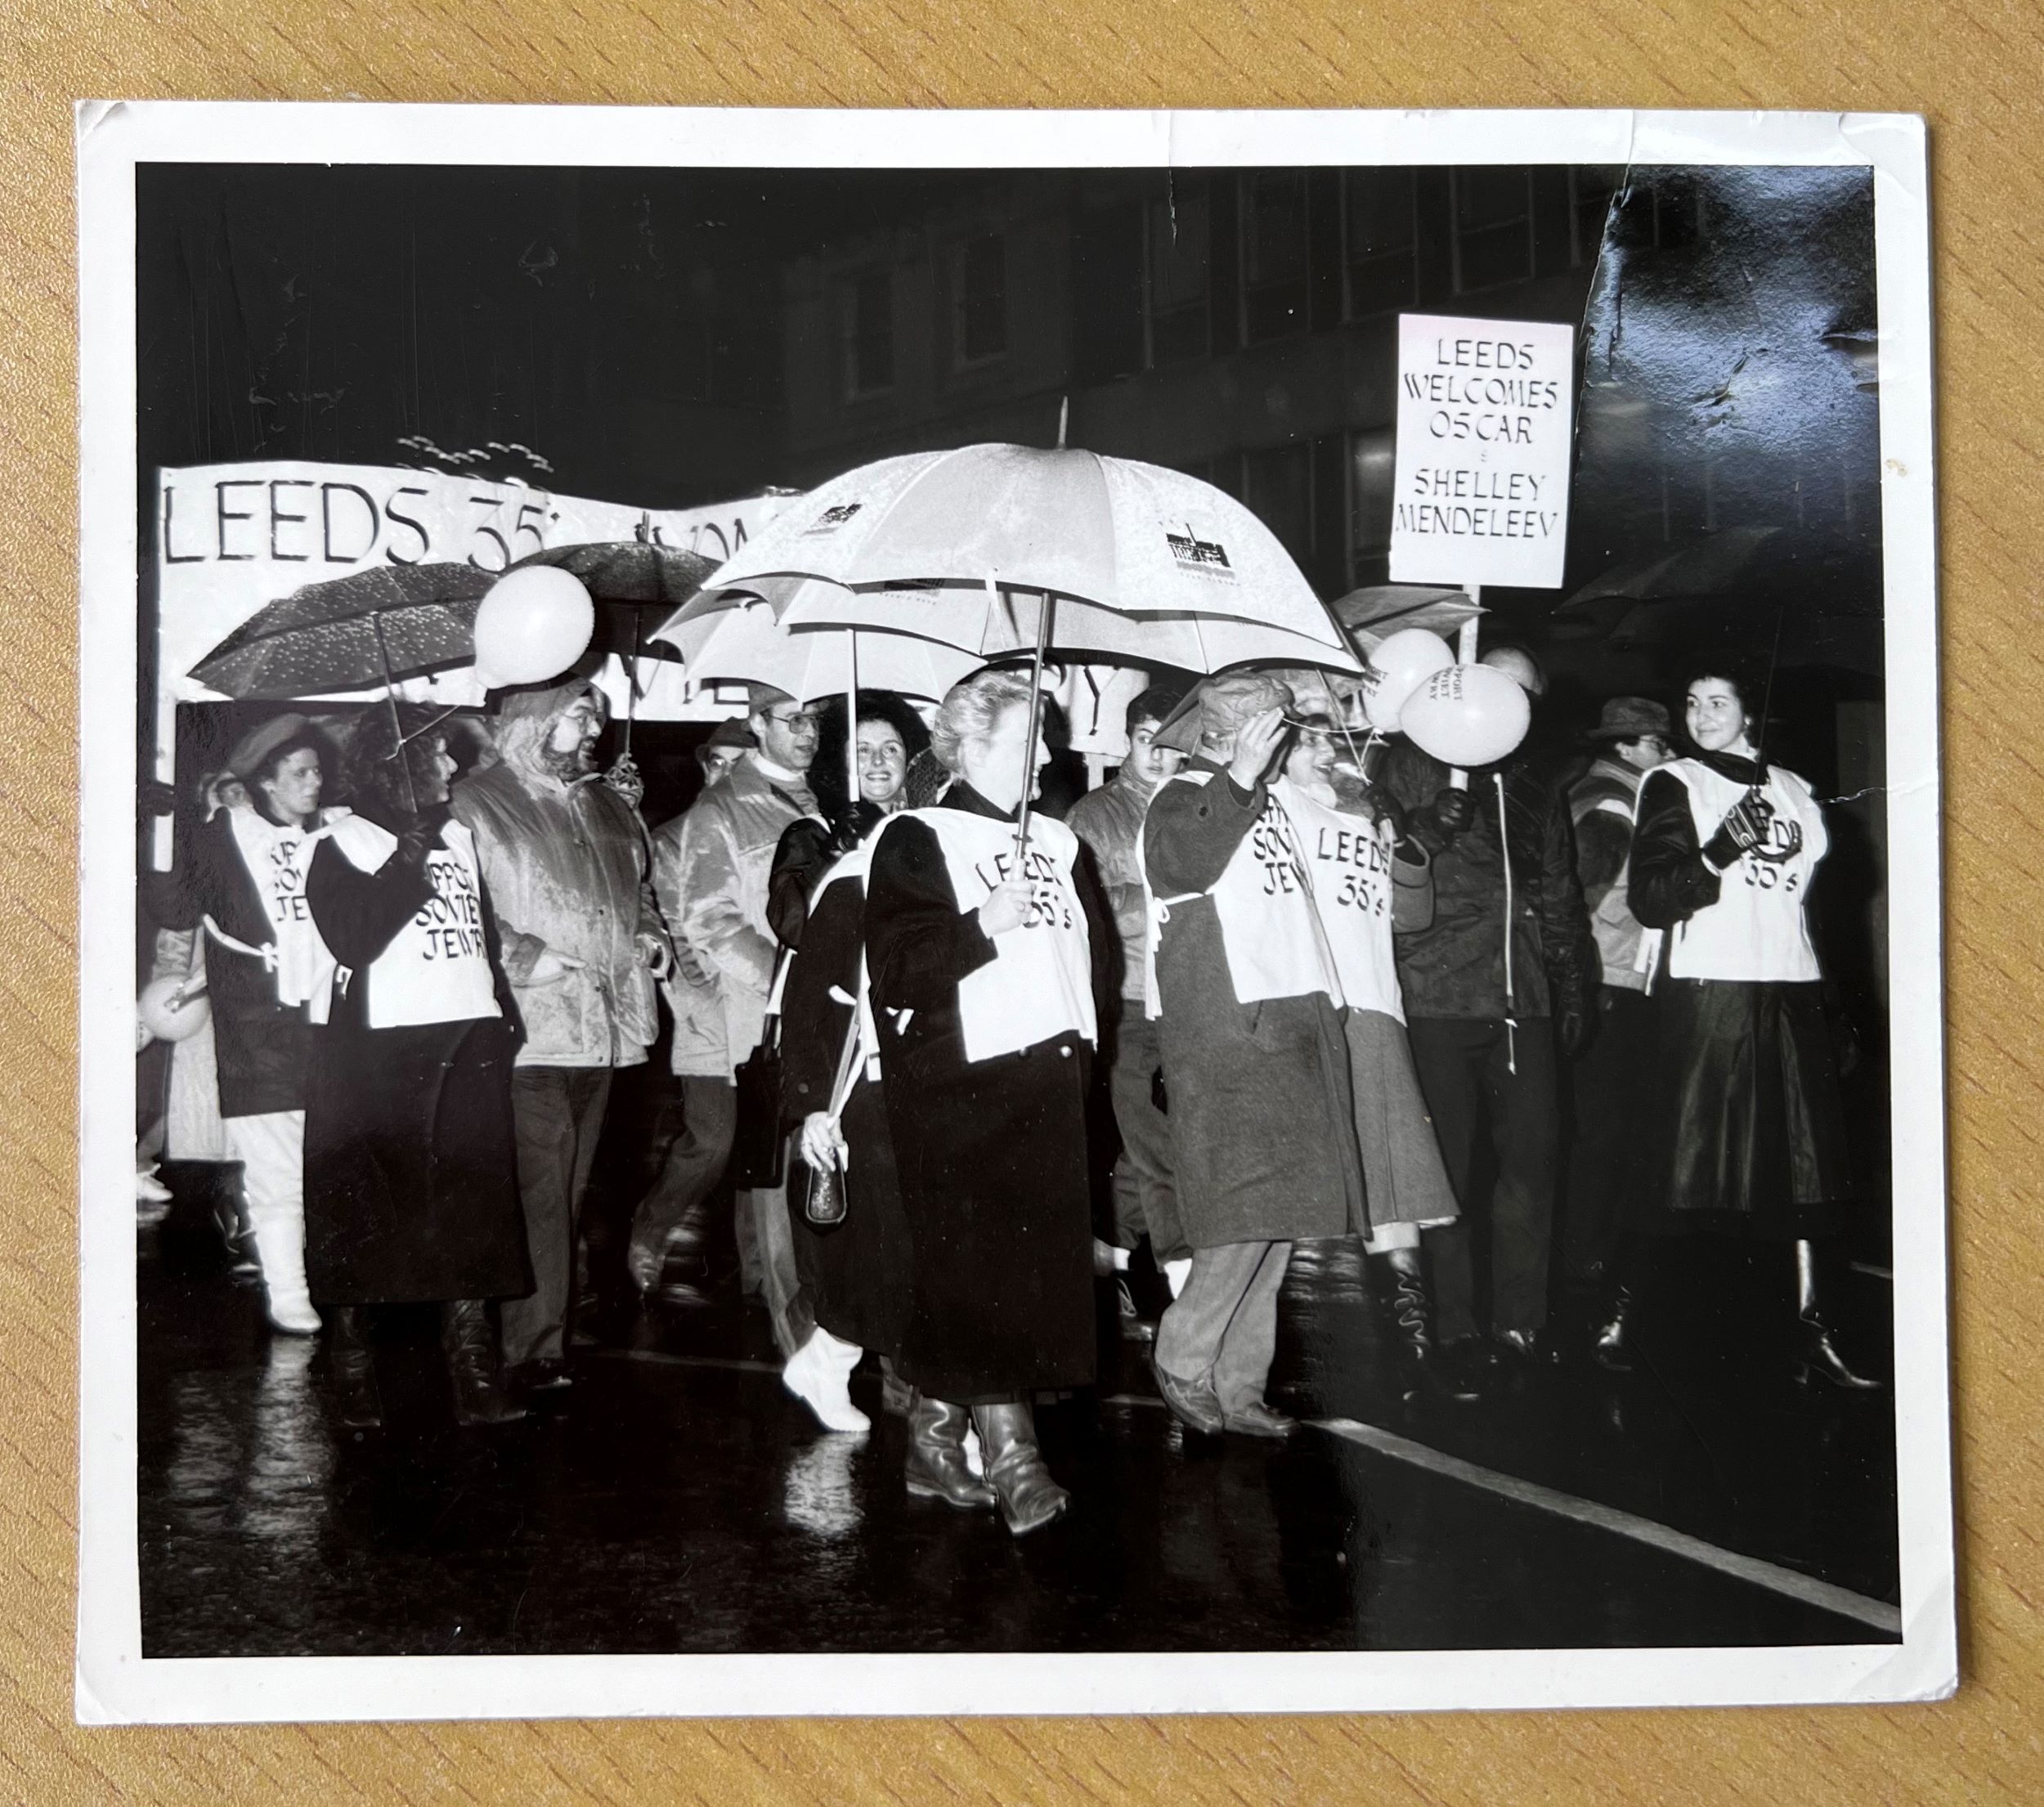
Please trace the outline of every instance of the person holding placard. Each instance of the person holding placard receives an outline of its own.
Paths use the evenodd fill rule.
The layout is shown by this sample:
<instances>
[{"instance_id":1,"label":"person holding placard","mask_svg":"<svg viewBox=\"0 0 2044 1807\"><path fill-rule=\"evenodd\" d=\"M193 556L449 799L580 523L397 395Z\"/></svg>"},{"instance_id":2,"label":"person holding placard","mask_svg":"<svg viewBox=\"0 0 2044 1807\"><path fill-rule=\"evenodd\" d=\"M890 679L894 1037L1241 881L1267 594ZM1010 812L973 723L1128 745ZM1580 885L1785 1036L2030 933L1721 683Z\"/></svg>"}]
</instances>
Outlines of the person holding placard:
<instances>
[{"instance_id":1,"label":"person holding placard","mask_svg":"<svg viewBox=\"0 0 2044 1807\"><path fill-rule=\"evenodd\" d=\"M365 1428L382 1422L364 1308L390 1303L439 1303L457 1421L494 1425L524 1416L500 1388L498 1338L486 1302L528 1296L533 1289L514 1153L511 1074L518 1036L473 836L446 808L455 765L443 735L412 719L403 742L388 709L373 706L357 725L348 747L352 814L323 830L303 854L303 886L322 961L310 987L314 1030L306 1128L309 1281L331 1323L331 1352L344 1424Z\"/></svg>"},{"instance_id":2,"label":"person holding placard","mask_svg":"<svg viewBox=\"0 0 2044 1807\"><path fill-rule=\"evenodd\" d=\"M1194 757L1158 791L1145 818L1141 855L1151 903L1150 1011L1159 1021L1179 1212L1192 1255L1189 1278L1158 1326L1153 1364L1165 1402L1190 1429L1284 1438L1297 1426L1263 1398L1275 1341L1278 1297L1294 1240L1341 1237L1363 1218L1363 1177L1355 1142L1341 979L1310 895L1311 879L1295 825L1271 788L1295 704L1289 686L1271 676L1239 673L1206 680L1159 737L1170 745L1181 729L1197 735Z\"/></svg>"},{"instance_id":3,"label":"person holding placard","mask_svg":"<svg viewBox=\"0 0 2044 1807\"><path fill-rule=\"evenodd\" d=\"M1664 1233L1706 1231L1792 1244L1796 1260L1797 1377L1864 1391L1880 1383L1854 1370L1837 1347L1821 1302L1818 1247L1840 1230L1853 1189L1837 1066L1825 1010L1822 971L1809 928L1809 890L1830 843L1823 814L1807 781L1761 757L1759 690L1741 674L1711 670L1689 683L1683 698L1684 729L1696 751L1650 772L1642 786L1630 858L1627 899L1639 922L1663 935L1653 985L1658 1044L1645 1125L1651 1151L1650 1227ZM1632 1300L1625 1293L1602 1340L1608 1365L1623 1362Z\"/></svg>"},{"instance_id":4,"label":"person holding placard","mask_svg":"<svg viewBox=\"0 0 2044 1807\"><path fill-rule=\"evenodd\" d=\"M1030 1402L1033 1392L1090 1384L1095 1351L1086 1106L1103 971L1100 906L1078 868L1077 838L1062 823L1032 812L1020 848L1016 819L1050 755L1038 741L1038 770L1027 770L1032 711L1043 706L1029 674L988 670L948 692L933 729L933 748L954 779L937 805L893 816L872 845L864 922L872 1002L876 1018L888 1122L915 1258L899 1367L926 1408L912 1425L910 1491L922 1493L933 1457L953 1484L935 1489L958 1505L975 1504L961 1481L966 1411L978 1430L985 1472L1010 1531L1020 1536L1050 1522L1069 1504L1039 1452Z\"/></svg>"}]
</instances>

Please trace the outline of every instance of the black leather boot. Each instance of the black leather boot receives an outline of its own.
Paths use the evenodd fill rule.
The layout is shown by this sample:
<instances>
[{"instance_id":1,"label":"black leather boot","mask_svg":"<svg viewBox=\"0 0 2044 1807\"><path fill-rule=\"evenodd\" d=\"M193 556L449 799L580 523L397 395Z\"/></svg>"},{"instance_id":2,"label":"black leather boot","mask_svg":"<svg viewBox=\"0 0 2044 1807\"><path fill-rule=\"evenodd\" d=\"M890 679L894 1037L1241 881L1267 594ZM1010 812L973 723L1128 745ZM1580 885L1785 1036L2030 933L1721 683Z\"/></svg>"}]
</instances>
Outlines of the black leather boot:
<instances>
[{"instance_id":1,"label":"black leather boot","mask_svg":"<svg viewBox=\"0 0 2044 1807\"><path fill-rule=\"evenodd\" d=\"M1471 1403L1481 1397L1465 1366L1444 1361L1433 1340L1432 1305L1419 1252L1401 1250L1382 1258L1367 1258L1379 1310L1394 1334L1397 1380L1402 1400L1409 1404L1433 1400L1457 1403Z\"/></svg>"},{"instance_id":2,"label":"black leather boot","mask_svg":"<svg viewBox=\"0 0 2044 1807\"><path fill-rule=\"evenodd\" d=\"M996 1493L1006 1525L1013 1536L1021 1536L1051 1522L1068 1509L1071 1497L1051 1477L1037 1443L1031 1408L1025 1401L973 1406L972 1417L979 1435L987 1480Z\"/></svg>"},{"instance_id":3,"label":"black leather boot","mask_svg":"<svg viewBox=\"0 0 2044 1807\"><path fill-rule=\"evenodd\" d=\"M443 1308L442 1346L448 1361L455 1418L462 1426L494 1425L517 1421L526 1416L523 1408L510 1401L499 1383L496 1341L491 1325L485 1302L478 1300L448 1301Z\"/></svg>"},{"instance_id":4,"label":"black leather boot","mask_svg":"<svg viewBox=\"0 0 2044 1807\"><path fill-rule=\"evenodd\" d=\"M1847 1390L1880 1390L1880 1381L1853 1371L1836 1347L1819 1305L1817 1250L1811 1240L1800 1240L1795 1244L1799 1340L1795 1377L1800 1385L1806 1386L1820 1378Z\"/></svg>"},{"instance_id":5,"label":"black leather boot","mask_svg":"<svg viewBox=\"0 0 2044 1807\"><path fill-rule=\"evenodd\" d=\"M338 1421L348 1429L365 1429L382 1427L383 1418L371 1351L367 1340L365 1309L356 1305L329 1307L324 1315L327 1332L327 1354L334 1388Z\"/></svg>"},{"instance_id":6,"label":"black leather boot","mask_svg":"<svg viewBox=\"0 0 2044 1807\"><path fill-rule=\"evenodd\" d=\"M971 1416L966 1407L916 1394L908 1414L911 1436L906 1464L907 1491L913 1497L939 1500L960 1509L990 1509L997 1503L993 1488L972 1474L966 1457L965 1437Z\"/></svg>"}]
</instances>

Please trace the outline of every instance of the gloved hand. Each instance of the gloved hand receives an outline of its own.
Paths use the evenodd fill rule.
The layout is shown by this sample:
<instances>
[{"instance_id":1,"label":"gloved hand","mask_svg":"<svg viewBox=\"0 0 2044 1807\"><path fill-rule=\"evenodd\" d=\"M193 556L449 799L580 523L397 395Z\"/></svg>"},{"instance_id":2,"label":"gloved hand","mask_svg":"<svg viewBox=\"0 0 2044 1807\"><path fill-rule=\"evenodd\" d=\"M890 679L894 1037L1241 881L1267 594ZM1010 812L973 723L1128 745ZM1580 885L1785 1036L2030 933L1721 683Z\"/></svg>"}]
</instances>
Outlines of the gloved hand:
<instances>
[{"instance_id":1,"label":"gloved hand","mask_svg":"<svg viewBox=\"0 0 2044 1807\"><path fill-rule=\"evenodd\" d=\"M431 810L422 814L399 835L392 862L400 868L415 872L423 868L431 851L442 845L442 831L448 818L443 810Z\"/></svg>"},{"instance_id":2,"label":"gloved hand","mask_svg":"<svg viewBox=\"0 0 2044 1807\"><path fill-rule=\"evenodd\" d=\"M1408 819L1410 835L1430 853L1437 853L1470 826L1475 818L1475 805L1468 792L1446 786L1430 803L1413 810Z\"/></svg>"},{"instance_id":3,"label":"gloved hand","mask_svg":"<svg viewBox=\"0 0 2044 1807\"><path fill-rule=\"evenodd\" d=\"M1749 790L1728 811L1702 850L1705 859L1719 872L1736 863L1743 854L1765 847L1769 839L1774 814L1773 807L1757 787Z\"/></svg>"},{"instance_id":4,"label":"gloved hand","mask_svg":"<svg viewBox=\"0 0 2044 1807\"><path fill-rule=\"evenodd\" d=\"M1594 1040L1597 1027L1596 1018L1577 1002L1561 1003L1556 1016L1557 1033L1562 1053L1569 1060L1580 1058Z\"/></svg>"},{"instance_id":5,"label":"gloved hand","mask_svg":"<svg viewBox=\"0 0 2044 1807\"><path fill-rule=\"evenodd\" d=\"M840 854L852 851L863 841L867 835L885 818L885 813L876 805L863 798L855 800L839 822L829 843L831 853Z\"/></svg>"}]
</instances>

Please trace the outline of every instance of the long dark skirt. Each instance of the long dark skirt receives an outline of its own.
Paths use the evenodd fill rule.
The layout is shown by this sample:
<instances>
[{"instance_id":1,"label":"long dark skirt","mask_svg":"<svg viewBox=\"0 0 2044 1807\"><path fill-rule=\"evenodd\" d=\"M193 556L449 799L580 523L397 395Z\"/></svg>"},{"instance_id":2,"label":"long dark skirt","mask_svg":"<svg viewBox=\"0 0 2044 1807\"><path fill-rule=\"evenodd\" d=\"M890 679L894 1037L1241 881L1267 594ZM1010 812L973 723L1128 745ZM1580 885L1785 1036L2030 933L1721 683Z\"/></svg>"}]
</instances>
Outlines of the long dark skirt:
<instances>
[{"instance_id":1,"label":"long dark skirt","mask_svg":"<svg viewBox=\"0 0 2044 1807\"><path fill-rule=\"evenodd\" d=\"M863 1081L852 1092L840 1120L850 1153L845 1177L845 1217L834 1226L814 1226L801 1213L799 1166L789 1193L797 1267L818 1323L834 1336L876 1353L898 1357L909 1313L913 1253L881 1085Z\"/></svg>"},{"instance_id":2,"label":"long dark skirt","mask_svg":"<svg viewBox=\"0 0 2044 1807\"><path fill-rule=\"evenodd\" d=\"M1090 1049L1074 1036L979 1063L965 1062L953 1017L942 1030L890 1044L885 1089L905 1214L915 1249L911 1305L899 1360L903 1376L929 1396L956 1403L992 1403L1038 1390L1083 1386L1094 1379L1096 1344L1085 1112Z\"/></svg>"},{"instance_id":3,"label":"long dark skirt","mask_svg":"<svg viewBox=\"0 0 2044 1807\"><path fill-rule=\"evenodd\" d=\"M305 1155L307 1278L314 1299L341 1305L520 1297L533 1289L516 1173L510 1098L513 1037L504 1020L489 1020L375 1031L343 1020L315 1033L308 1078Z\"/></svg>"},{"instance_id":4,"label":"long dark skirt","mask_svg":"<svg viewBox=\"0 0 2044 1807\"><path fill-rule=\"evenodd\" d=\"M1817 1238L1835 1231L1851 1189L1844 1114L1835 1057L1818 984L1749 983L1663 978L1656 986L1656 1051L1641 1177L1647 1229L1661 1234L1696 1231L1771 1239Z\"/></svg>"}]
</instances>

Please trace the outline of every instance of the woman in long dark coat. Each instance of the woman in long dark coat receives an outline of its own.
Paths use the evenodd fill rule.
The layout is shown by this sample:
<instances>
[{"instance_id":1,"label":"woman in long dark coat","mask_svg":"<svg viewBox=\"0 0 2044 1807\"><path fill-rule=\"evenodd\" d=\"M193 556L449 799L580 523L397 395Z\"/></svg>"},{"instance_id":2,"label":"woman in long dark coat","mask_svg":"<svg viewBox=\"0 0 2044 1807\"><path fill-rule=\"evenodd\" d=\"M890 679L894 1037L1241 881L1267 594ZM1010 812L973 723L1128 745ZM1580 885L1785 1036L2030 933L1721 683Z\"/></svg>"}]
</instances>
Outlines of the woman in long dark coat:
<instances>
[{"instance_id":1,"label":"woman in long dark coat","mask_svg":"<svg viewBox=\"0 0 2044 1807\"><path fill-rule=\"evenodd\" d=\"M1820 1376L1849 1389L1876 1386L1845 1362L1820 1311L1817 1245L1839 1229L1851 1188L1842 1101L1823 1002L1822 971L1808 929L1808 890L1829 843L1822 813L1805 780L1761 759L1751 738L1758 723L1750 686L1737 677L1708 675L1688 685L1683 724L1695 751L1648 773L1641 788L1629 863L1628 902L1641 924L1665 935L1652 988L1659 1051L1643 1145L1648 1154L1642 1187L1650 1230L1663 1234L1704 1231L1793 1244L1797 1277L1799 1380ZM1632 1289L1623 1286L1599 1343L1599 1359L1623 1367Z\"/></svg>"},{"instance_id":2,"label":"woman in long dark coat","mask_svg":"<svg viewBox=\"0 0 2044 1807\"><path fill-rule=\"evenodd\" d=\"M859 780L856 803L823 774L845 771L844 710L821 711L818 754L810 778L827 820L804 816L784 831L769 881L769 917L783 945L796 949L782 998L783 1099L788 1128L797 1135L804 1166L814 1173L836 1168L846 1206L840 1221L824 1226L809 1222L802 1208L801 1172L789 1191L797 1268L818 1327L784 1367L783 1383L831 1430L863 1432L870 1421L850 1401L845 1385L864 1352L877 1355L899 1410L912 1411L893 1371L908 1314L911 1244L888 1127L876 1046L848 1048L860 987L867 855L863 838L901 807L908 760L927 742L927 733L907 702L886 693L861 692L853 746ZM982 1482L973 1482L976 1504L991 1503Z\"/></svg>"},{"instance_id":3,"label":"woman in long dark coat","mask_svg":"<svg viewBox=\"0 0 2044 1807\"><path fill-rule=\"evenodd\" d=\"M1085 1106L1100 973L1100 904L1081 890L1075 836L1062 823L1032 814L1024 859L1015 859L1016 809L1038 774L1024 769L1035 690L1024 677L989 671L958 685L947 696L935 729L934 749L956 779L937 805L894 818L872 844L865 921L872 1002L878 1014L887 1112L915 1254L900 1368L922 1398L912 1428L909 1473L959 1477L967 1409L981 1440L986 1473L1011 1531L1019 1536L1052 1521L1069 1504L1039 1452L1029 1397L1034 1391L1087 1385L1094 1377L1095 1339Z\"/></svg>"},{"instance_id":4,"label":"woman in long dark coat","mask_svg":"<svg viewBox=\"0 0 2044 1807\"><path fill-rule=\"evenodd\" d=\"M307 1123L307 1267L312 1294L330 1310L331 1344L345 1423L370 1426L382 1420L362 1308L385 1303L441 1302L456 1417L464 1424L499 1424L523 1416L499 1387L497 1339L485 1302L531 1291L510 1119L510 1073L517 1034L472 839L446 809L454 766L443 735L429 730L400 747L388 711L379 707L359 724L348 756L355 815L331 827L312 849L305 890L313 921L339 970L313 1007L325 1025L314 1037Z\"/></svg>"}]
</instances>

